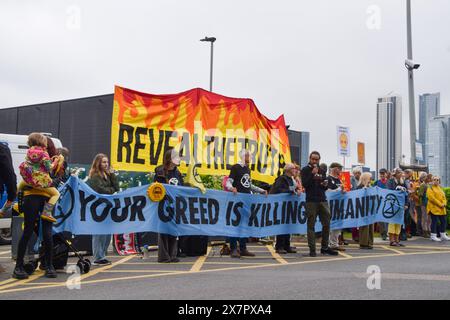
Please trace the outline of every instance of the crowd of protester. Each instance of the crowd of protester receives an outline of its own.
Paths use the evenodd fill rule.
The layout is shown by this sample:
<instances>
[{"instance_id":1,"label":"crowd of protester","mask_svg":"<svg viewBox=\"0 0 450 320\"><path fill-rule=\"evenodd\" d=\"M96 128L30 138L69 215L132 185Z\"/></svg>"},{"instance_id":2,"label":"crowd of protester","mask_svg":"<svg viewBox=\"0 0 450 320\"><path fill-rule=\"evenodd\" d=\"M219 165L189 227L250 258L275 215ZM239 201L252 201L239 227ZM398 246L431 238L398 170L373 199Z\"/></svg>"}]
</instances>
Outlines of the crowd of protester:
<instances>
[{"instance_id":1,"label":"crowd of protester","mask_svg":"<svg viewBox=\"0 0 450 320\"><path fill-rule=\"evenodd\" d=\"M12 208L18 190L24 194L21 209L24 214L24 231L19 243L16 264L12 277L25 280L28 276L24 269L24 255L32 233L37 231L37 223L40 219L43 244L44 258L40 265L48 278L56 277L56 273L52 265L52 224L55 220L53 210L59 197L57 189L67 181L70 175L67 167L69 152L66 148L56 149L50 138L38 133L31 133L28 140L29 147L25 160L19 167L23 180L16 189L16 178L12 166L11 155L7 145L0 143L0 187L6 189L8 197L4 205L0 210L0 215ZM315 229L315 224L318 217L322 225L320 251L322 255L337 255L348 243L344 238L344 230L330 230L331 218L330 210L326 197L326 192L348 192L341 179L343 166L335 161L328 166L321 162L320 152L313 151L310 155L308 164L302 168L296 163L285 164L284 171L267 190L252 183L250 167L252 154L246 150L240 153L241 161L233 166L223 184L224 190L232 193L261 194L272 194L289 193L295 195L305 194L305 212L307 219L307 241L311 258L316 256L316 239L318 235ZM379 232L381 240L389 240L389 245L395 247L402 246L411 236L420 236L437 242L450 240L446 233L447 200L440 183L440 178L424 172L419 173L417 180L413 180L413 171L396 168L391 171L380 169L378 173L378 180L373 181L371 173L363 172L359 166L352 170L350 190L355 190L376 187L387 189L405 191L404 224L395 224L379 223L351 229L352 239L359 244L360 249L367 250L373 249L375 231ZM116 175L110 166L108 156L99 153L94 159L88 177L87 184L96 192L102 194L113 194L119 191L119 183ZM199 236L177 237L166 234L158 234L158 263L175 263L180 261L179 257L185 257L189 247L199 243ZM172 149L164 153L163 164L155 169L154 182L184 186L183 176L178 169L179 159ZM106 265L112 263L106 258L112 235L92 235L92 244L94 265ZM230 238L226 240L230 246L227 252L232 258L251 257L256 255L247 249L247 238ZM276 235L275 251L279 254L288 254L297 253L296 248L291 245L291 234Z\"/></svg>"}]
</instances>

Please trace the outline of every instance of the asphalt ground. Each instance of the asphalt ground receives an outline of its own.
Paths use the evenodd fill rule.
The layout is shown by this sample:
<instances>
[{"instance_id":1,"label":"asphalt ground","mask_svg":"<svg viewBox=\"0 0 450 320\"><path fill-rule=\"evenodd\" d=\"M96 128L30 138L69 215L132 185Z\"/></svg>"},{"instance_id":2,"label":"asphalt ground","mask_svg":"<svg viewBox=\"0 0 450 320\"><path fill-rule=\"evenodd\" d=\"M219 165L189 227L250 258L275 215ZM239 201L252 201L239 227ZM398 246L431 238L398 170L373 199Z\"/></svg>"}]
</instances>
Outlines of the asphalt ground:
<instances>
[{"instance_id":1,"label":"asphalt ground","mask_svg":"<svg viewBox=\"0 0 450 320\"><path fill-rule=\"evenodd\" d=\"M10 246L0 246L0 263L7 270L0 274L0 299L90 299L128 299L132 300L147 299L158 299L162 300L181 299L197 300L208 299L228 300L245 299L388 299L450 299L450 242L435 243L423 238L413 238L406 242L406 247L398 248L389 247L387 242L377 241L373 250L360 250L357 244L346 246L346 251L335 257L317 255L314 259L307 256L308 250L304 241L294 243L300 253L295 254L279 255L275 253L272 246L259 243L249 243L249 250L255 253L256 257L233 259L228 256L220 256L220 247L209 247L207 256L182 258L180 263L161 264L157 263L156 252L151 252L148 258L144 259L140 256L122 256L112 255L108 257L113 263L109 266L95 267L88 273L81 276L60 270L56 279L45 279L43 272L38 270L27 280L17 280L10 277L15 264L11 259ZM70 257L68 267L73 270L78 259ZM374 277L373 270L380 271L379 277Z\"/></svg>"}]
</instances>

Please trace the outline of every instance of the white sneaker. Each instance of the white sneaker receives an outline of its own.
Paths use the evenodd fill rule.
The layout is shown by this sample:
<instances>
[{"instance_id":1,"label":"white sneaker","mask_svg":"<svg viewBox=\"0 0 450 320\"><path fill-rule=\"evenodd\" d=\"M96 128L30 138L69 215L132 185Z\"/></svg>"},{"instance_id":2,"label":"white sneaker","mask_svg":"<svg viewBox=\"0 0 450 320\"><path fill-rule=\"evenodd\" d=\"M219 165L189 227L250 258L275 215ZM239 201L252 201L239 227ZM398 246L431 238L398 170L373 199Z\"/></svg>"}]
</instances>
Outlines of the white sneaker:
<instances>
[{"instance_id":1,"label":"white sneaker","mask_svg":"<svg viewBox=\"0 0 450 320\"><path fill-rule=\"evenodd\" d=\"M440 238L439 239L435 233L431 233L430 239L433 241L437 242L441 242L442 240Z\"/></svg>"},{"instance_id":2,"label":"white sneaker","mask_svg":"<svg viewBox=\"0 0 450 320\"><path fill-rule=\"evenodd\" d=\"M440 236L441 241L442 241L446 240L444 241L448 241L450 240L450 236L449 238L446 233L441 233L441 238Z\"/></svg>"}]
</instances>

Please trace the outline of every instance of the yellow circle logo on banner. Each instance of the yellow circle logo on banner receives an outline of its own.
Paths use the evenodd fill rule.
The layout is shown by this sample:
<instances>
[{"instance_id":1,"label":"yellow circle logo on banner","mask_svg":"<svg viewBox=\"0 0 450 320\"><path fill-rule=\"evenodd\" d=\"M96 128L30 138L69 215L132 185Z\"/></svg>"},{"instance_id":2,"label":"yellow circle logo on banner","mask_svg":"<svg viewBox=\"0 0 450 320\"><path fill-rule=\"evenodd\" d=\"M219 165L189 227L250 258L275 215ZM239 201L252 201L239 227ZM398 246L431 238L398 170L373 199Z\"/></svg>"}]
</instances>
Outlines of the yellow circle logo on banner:
<instances>
[{"instance_id":1,"label":"yellow circle logo on banner","mask_svg":"<svg viewBox=\"0 0 450 320\"><path fill-rule=\"evenodd\" d=\"M164 199L166 192L165 187L160 183L156 182L152 184L148 187L147 194L151 201L158 202Z\"/></svg>"},{"instance_id":2,"label":"yellow circle logo on banner","mask_svg":"<svg viewBox=\"0 0 450 320\"><path fill-rule=\"evenodd\" d=\"M341 133L340 137L339 141L340 139L340 144L342 149L346 149L348 145L348 138L346 134L345 133Z\"/></svg>"}]
</instances>

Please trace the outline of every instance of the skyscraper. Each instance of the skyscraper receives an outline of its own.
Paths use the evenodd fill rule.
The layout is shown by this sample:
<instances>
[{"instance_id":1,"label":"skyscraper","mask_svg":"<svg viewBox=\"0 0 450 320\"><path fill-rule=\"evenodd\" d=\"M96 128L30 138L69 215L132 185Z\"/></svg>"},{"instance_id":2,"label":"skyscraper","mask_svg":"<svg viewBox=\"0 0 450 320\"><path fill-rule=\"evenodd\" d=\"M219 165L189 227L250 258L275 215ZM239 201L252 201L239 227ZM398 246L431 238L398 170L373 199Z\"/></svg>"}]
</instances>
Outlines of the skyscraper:
<instances>
[{"instance_id":1,"label":"skyscraper","mask_svg":"<svg viewBox=\"0 0 450 320\"><path fill-rule=\"evenodd\" d=\"M427 143L428 127L430 119L440 114L440 93L427 93L419 96L419 141L423 146L422 150L423 150L424 159L420 164L428 164L428 149Z\"/></svg>"},{"instance_id":2,"label":"skyscraper","mask_svg":"<svg viewBox=\"0 0 450 320\"><path fill-rule=\"evenodd\" d=\"M377 142L376 140L377 158L376 165L377 171L382 168L386 168L388 170L393 170L394 168L399 166L402 154L402 104L400 96L387 96L378 98L377 107Z\"/></svg>"},{"instance_id":3,"label":"skyscraper","mask_svg":"<svg viewBox=\"0 0 450 320\"><path fill-rule=\"evenodd\" d=\"M430 174L441 176L441 182L443 186L450 186L450 164L449 166L450 154L449 150L450 144L450 132L449 128L450 124L450 115L443 115L430 118L428 125L427 139L428 153L427 157Z\"/></svg>"}]
</instances>

